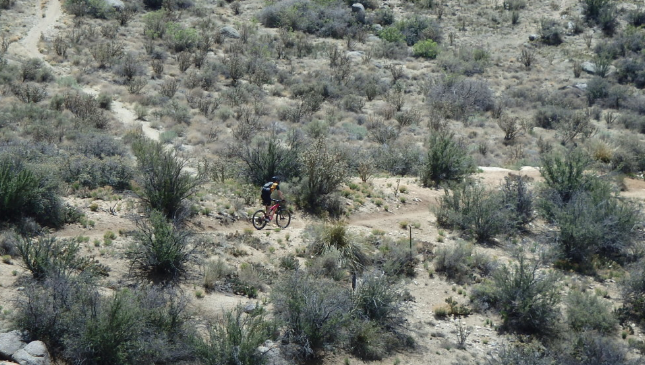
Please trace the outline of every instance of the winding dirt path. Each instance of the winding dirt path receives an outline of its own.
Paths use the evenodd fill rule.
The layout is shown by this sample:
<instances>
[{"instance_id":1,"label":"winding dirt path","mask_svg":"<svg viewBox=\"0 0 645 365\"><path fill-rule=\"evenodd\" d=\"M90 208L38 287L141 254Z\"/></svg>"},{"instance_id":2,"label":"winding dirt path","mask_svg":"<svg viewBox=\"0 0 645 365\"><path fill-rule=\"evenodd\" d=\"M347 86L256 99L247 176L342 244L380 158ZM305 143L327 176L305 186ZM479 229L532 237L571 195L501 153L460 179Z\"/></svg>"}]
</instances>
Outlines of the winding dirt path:
<instances>
[{"instance_id":1,"label":"winding dirt path","mask_svg":"<svg viewBox=\"0 0 645 365\"><path fill-rule=\"evenodd\" d=\"M62 16L62 8L60 0L44 0L36 4L36 9L32 26L24 37L19 42L15 42L10 45L8 51L23 57L44 59L43 55L38 48L38 43L40 39L41 35L49 36L54 33L54 26Z\"/></svg>"}]
</instances>

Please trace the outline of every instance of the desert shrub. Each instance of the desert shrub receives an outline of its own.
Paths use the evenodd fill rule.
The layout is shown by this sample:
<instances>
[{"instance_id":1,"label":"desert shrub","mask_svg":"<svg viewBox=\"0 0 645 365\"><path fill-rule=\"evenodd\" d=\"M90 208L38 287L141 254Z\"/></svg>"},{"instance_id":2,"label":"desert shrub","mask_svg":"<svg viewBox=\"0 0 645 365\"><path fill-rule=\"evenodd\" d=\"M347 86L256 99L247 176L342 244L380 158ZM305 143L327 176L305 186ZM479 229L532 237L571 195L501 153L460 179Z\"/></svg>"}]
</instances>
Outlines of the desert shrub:
<instances>
[{"instance_id":1,"label":"desert shrub","mask_svg":"<svg viewBox=\"0 0 645 365\"><path fill-rule=\"evenodd\" d=\"M240 148L235 148L231 152L243 162L244 166L241 172L248 182L255 185L260 185L271 180L272 176L280 175L283 180L289 180L295 177L299 176L301 167L298 158L298 152L302 148L301 143L296 137L288 140L289 145L285 145L273 136L266 140L256 141L249 143L240 142Z\"/></svg>"},{"instance_id":2,"label":"desert shrub","mask_svg":"<svg viewBox=\"0 0 645 365\"><path fill-rule=\"evenodd\" d=\"M394 25L401 33L403 35L403 39L407 44L408 46L412 46L421 40L428 39L440 44L442 37L440 26L429 18L423 17L415 14L414 16L398 22Z\"/></svg>"},{"instance_id":3,"label":"desert shrub","mask_svg":"<svg viewBox=\"0 0 645 365\"><path fill-rule=\"evenodd\" d=\"M189 51L196 47L198 42L198 34L196 30L191 28L184 28L181 24L174 22L169 22L165 24L166 29L163 37L168 47L175 52Z\"/></svg>"},{"instance_id":4,"label":"desert shrub","mask_svg":"<svg viewBox=\"0 0 645 365\"><path fill-rule=\"evenodd\" d=\"M482 185L465 183L457 186L452 191L452 195L448 189L439 202L439 206L436 213L437 223L441 226L461 229L467 234L472 236L479 242L487 242L495 236L512 228L511 217L512 212L507 209L503 203L501 194L497 192L486 192Z\"/></svg>"},{"instance_id":5,"label":"desert shrub","mask_svg":"<svg viewBox=\"0 0 645 365\"><path fill-rule=\"evenodd\" d=\"M501 186L502 203L509 211L511 221L515 223L515 227L519 229L523 229L535 218L534 213L534 195L528 186L527 177L511 175L504 178L504 182Z\"/></svg>"},{"instance_id":6,"label":"desert shrub","mask_svg":"<svg viewBox=\"0 0 645 365\"><path fill-rule=\"evenodd\" d=\"M629 357L626 346L625 346L612 337L607 337L592 331L571 335L559 348L553 350L557 363L565 365L606 365L610 364L631 365L636 365L641 360Z\"/></svg>"},{"instance_id":7,"label":"desert shrub","mask_svg":"<svg viewBox=\"0 0 645 365\"><path fill-rule=\"evenodd\" d=\"M404 36L398 28L394 26L388 26L390 27L386 27L379 32L379 37L384 40L388 42L402 42L405 40Z\"/></svg>"},{"instance_id":8,"label":"desert shrub","mask_svg":"<svg viewBox=\"0 0 645 365\"><path fill-rule=\"evenodd\" d=\"M637 173L645 170L645 144L637 136L630 134L622 135L614 141L619 146L615 151L614 149L610 162L613 169L625 173Z\"/></svg>"},{"instance_id":9,"label":"desert shrub","mask_svg":"<svg viewBox=\"0 0 645 365\"><path fill-rule=\"evenodd\" d=\"M628 11L628 22L634 27L639 27L643 25L645 25L645 8L640 7L640 8Z\"/></svg>"},{"instance_id":10,"label":"desert shrub","mask_svg":"<svg viewBox=\"0 0 645 365\"><path fill-rule=\"evenodd\" d=\"M129 189L131 180L134 176L134 172L129 159L122 157L107 157L103 158L80 156L76 155L67 159L61 168L60 172L63 180L68 183L77 183L84 187L91 189L103 186L111 186L118 190Z\"/></svg>"},{"instance_id":11,"label":"desert shrub","mask_svg":"<svg viewBox=\"0 0 645 365\"><path fill-rule=\"evenodd\" d=\"M408 56L408 48L405 42L392 42L382 41L377 44L374 50L374 57L398 60L403 59Z\"/></svg>"},{"instance_id":12,"label":"desert shrub","mask_svg":"<svg viewBox=\"0 0 645 365\"><path fill-rule=\"evenodd\" d=\"M122 142L109 135L100 133L88 133L86 134L80 134L76 136L74 145L71 149L88 157L94 157L101 158L117 156L126 156L127 153L125 147Z\"/></svg>"},{"instance_id":13,"label":"desert shrub","mask_svg":"<svg viewBox=\"0 0 645 365\"><path fill-rule=\"evenodd\" d=\"M564 120L570 117L574 112L574 111L568 108L557 106L548 105L548 106L539 107L536 112L534 116L535 125L538 127L548 129L553 129Z\"/></svg>"},{"instance_id":14,"label":"desert shrub","mask_svg":"<svg viewBox=\"0 0 645 365\"><path fill-rule=\"evenodd\" d=\"M348 345L351 352L356 356L365 361L374 360L381 360L387 351L386 340L382 330L377 324L367 320L358 320L352 321L352 325L349 332Z\"/></svg>"},{"instance_id":15,"label":"desert shrub","mask_svg":"<svg viewBox=\"0 0 645 365\"><path fill-rule=\"evenodd\" d=\"M47 96L47 92L45 87L41 85L35 83L27 82L21 83L13 83L9 84L9 90L21 101L25 103L37 103L43 100Z\"/></svg>"},{"instance_id":16,"label":"desert shrub","mask_svg":"<svg viewBox=\"0 0 645 365\"><path fill-rule=\"evenodd\" d=\"M629 203L621 201L610 193L609 187L598 187L589 192L577 192L567 204L556 210L554 220L560 229L557 238L557 245L565 258L575 263L587 263L592 254L600 254L615 259L619 259L631 245L634 238L634 233L633 229L637 221L638 214L636 208Z\"/></svg>"},{"instance_id":17,"label":"desert shrub","mask_svg":"<svg viewBox=\"0 0 645 365\"><path fill-rule=\"evenodd\" d=\"M147 12L143 17L144 27L144 35L147 37L152 39L163 38L165 34L168 14L166 11L162 10Z\"/></svg>"},{"instance_id":18,"label":"desert shrub","mask_svg":"<svg viewBox=\"0 0 645 365\"><path fill-rule=\"evenodd\" d=\"M61 226L65 221L63 206L57 192L58 185L51 175L46 174L35 168L3 158L0 162L0 221L16 221L23 217L33 217L39 224L55 227Z\"/></svg>"},{"instance_id":19,"label":"desert shrub","mask_svg":"<svg viewBox=\"0 0 645 365\"><path fill-rule=\"evenodd\" d=\"M336 191L339 187L348 178L348 171L346 158L340 151L333 151L328 147L329 142L322 138L320 138L307 147L300 156L300 163L302 167L302 179L296 192L296 203L305 210L314 211L320 208L320 206L329 195Z\"/></svg>"},{"instance_id":20,"label":"desert shrub","mask_svg":"<svg viewBox=\"0 0 645 365\"><path fill-rule=\"evenodd\" d=\"M94 18L98 18L105 19L109 14L111 9L107 2L103 0L65 0L63 6L66 11L76 16L90 16Z\"/></svg>"},{"instance_id":21,"label":"desert shrub","mask_svg":"<svg viewBox=\"0 0 645 365\"><path fill-rule=\"evenodd\" d=\"M645 87L645 60L634 57L620 59L616 64L618 81L621 83L632 83L636 87L641 89Z\"/></svg>"},{"instance_id":22,"label":"desert shrub","mask_svg":"<svg viewBox=\"0 0 645 365\"><path fill-rule=\"evenodd\" d=\"M467 79L451 76L447 76L436 81L428 96L429 103L432 109L447 118L465 120L475 112L491 110L494 105L493 95L486 81Z\"/></svg>"},{"instance_id":23,"label":"desert shrub","mask_svg":"<svg viewBox=\"0 0 645 365\"><path fill-rule=\"evenodd\" d=\"M400 322L402 296L390 281L387 276L380 273L371 272L364 275L353 297L354 303L360 317L379 323Z\"/></svg>"},{"instance_id":24,"label":"desert shrub","mask_svg":"<svg viewBox=\"0 0 645 365\"><path fill-rule=\"evenodd\" d=\"M346 6L340 1L334 1L322 3L305 0L291 0L289 1L272 4L264 8L258 16L259 21L266 27L274 28L278 27L295 31L300 31L325 37L341 38L353 32L352 27L355 21L350 8Z\"/></svg>"},{"instance_id":25,"label":"desert shrub","mask_svg":"<svg viewBox=\"0 0 645 365\"><path fill-rule=\"evenodd\" d=\"M483 73L488 65L490 57L490 55L488 51L482 48L470 48L462 47L451 52L443 52L438 59L440 66L446 71L451 74L470 76Z\"/></svg>"},{"instance_id":26,"label":"desert shrub","mask_svg":"<svg viewBox=\"0 0 645 365\"><path fill-rule=\"evenodd\" d=\"M284 323L287 335L291 342L301 345L303 355L310 357L314 355L314 350L324 345L342 342L341 330L347 323L352 306L352 300L349 290L338 286L335 282L324 279L310 277L300 270L284 277L274 285L271 295L275 316Z\"/></svg>"},{"instance_id":27,"label":"desert shrub","mask_svg":"<svg viewBox=\"0 0 645 365\"><path fill-rule=\"evenodd\" d=\"M549 365L553 364L555 360L547 349L543 345L536 341L528 343L515 343L512 345L505 344L501 346L499 352L495 354L490 354L486 362L487 365Z\"/></svg>"},{"instance_id":28,"label":"desert shrub","mask_svg":"<svg viewBox=\"0 0 645 365\"><path fill-rule=\"evenodd\" d=\"M623 306L619 312L622 318L620 319L631 318L635 318L641 321L645 318L645 270L643 269L642 260L629 266L627 271L628 275L627 275L619 281Z\"/></svg>"},{"instance_id":29,"label":"desert shrub","mask_svg":"<svg viewBox=\"0 0 645 365\"><path fill-rule=\"evenodd\" d=\"M417 145L403 142L395 142L381 145L373 151L373 156L375 167L385 171L395 176L417 175L419 172L419 168L422 164L424 152Z\"/></svg>"},{"instance_id":30,"label":"desert shrub","mask_svg":"<svg viewBox=\"0 0 645 365\"><path fill-rule=\"evenodd\" d=\"M439 53L439 49L435 41L429 40L418 41L413 47L413 55L417 57L429 58L432 59L436 58Z\"/></svg>"},{"instance_id":31,"label":"desert shrub","mask_svg":"<svg viewBox=\"0 0 645 365\"><path fill-rule=\"evenodd\" d=\"M186 272L186 265L192 256L192 250L189 244L189 232L175 226L160 212L153 210L150 215L149 222L143 221L137 221L138 231L136 235L136 242L127 250L126 255L133 268L146 275L162 279L176 279Z\"/></svg>"},{"instance_id":32,"label":"desert shrub","mask_svg":"<svg viewBox=\"0 0 645 365\"><path fill-rule=\"evenodd\" d=\"M393 24L395 21L395 16L392 10L388 8L382 8L375 10L372 14L372 23L379 24L383 26L387 26Z\"/></svg>"},{"instance_id":33,"label":"desert shrub","mask_svg":"<svg viewBox=\"0 0 645 365\"><path fill-rule=\"evenodd\" d=\"M594 77L588 82L586 92L587 98L590 106L593 105L596 100L606 98L609 94L609 90L611 86L610 82L604 78L600 77Z\"/></svg>"},{"instance_id":34,"label":"desert shrub","mask_svg":"<svg viewBox=\"0 0 645 365\"><path fill-rule=\"evenodd\" d=\"M148 361L162 362L175 361L188 358L184 340L186 329L185 301L172 291L163 291L158 288L126 289L118 291L112 295L100 295L94 282L79 278L66 278L56 277L28 286L17 302L17 323L21 329L26 330L30 340L38 339L45 342L49 351L57 358L74 363L81 363L97 365L138 363Z\"/></svg>"},{"instance_id":35,"label":"desert shrub","mask_svg":"<svg viewBox=\"0 0 645 365\"><path fill-rule=\"evenodd\" d=\"M64 95L62 101L62 107L70 111L74 116L73 121L76 127L80 129L87 126L99 129L107 127L108 123L108 119L105 113L105 110L101 109L97 100L94 96L80 92L71 92Z\"/></svg>"},{"instance_id":36,"label":"desert shrub","mask_svg":"<svg viewBox=\"0 0 645 365\"><path fill-rule=\"evenodd\" d=\"M126 83L130 82L137 76L145 75L145 69L142 63L138 58L136 54L128 52L120 59L118 63L114 68L114 72L115 74L124 78Z\"/></svg>"},{"instance_id":37,"label":"desert shrub","mask_svg":"<svg viewBox=\"0 0 645 365\"><path fill-rule=\"evenodd\" d=\"M619 323L612 313L610 304L598 296L588 291L584 291L572 290L565 299L566 309L566 319L569 326L572 330L579 332L592 330L605 334L609 334L613 332Z\"/></svg>"},{"instance_id":38,"label":"desert shrub","mask_svg":"<svg viewBox=\"0 0 645 365\"><path fill-rule=\"evenodd\" d=\"M437 186L446 182L458 182L462 181L469 175L475 172L475 165L473 161L462 144L456 140L452 132L436 132L431 135L427 155L420 170L421 181L424 186Z\"/></svg>"},{"instance_id":39,"label":"desert shrub","mask_svg":"<svg viewBox=\"0 0 645 365\"><path fill-rule=\"evenodd\" d=\"M469 283L477 276L484 277L490 275L496 266L498 264L486 255L476 252L473 245L463 241L459 241L455 246L447 247L443 247L436 250L434 262L435 271L443 273L450 279L458 283Z\"/></svg>"},{"instance_id":40,"label":"desert shrub","mask_svg":"<svg viewBox=\"0 0 645 365\"><path fill-rule=\"evenodd\" d=\"M38 280L42 280L52 277L65 277L75 274L84 274L92 276L102 273L106 273L105 268L97 263L91 258L79 256L80 248L79 244L72 239L61 239L51 236L47 236L34 239L23 238L18 241L17 248L20 257L25 268L30 271L33 277Z\"/></svg>"},{"instance_id":41,"label":"desert shrub","mask_svg":"<svg viewBox=\"0 0 645 365\"><path fill-rule=\"evenodd\" d=\"M374 262L377 268L383 271L387 277L391 278L408 277L415 277L416 273L415 270L419 262L413 250L410 249L408 242L405 241L401 242L386 242L379 247L379 252L374 258Z\"/></svg>"},{"instance_id":42,"label":"desert shrub","mask_svg":"<svg viewBox=\"0 0 645 365\"><path fill-rule=\"evenodd\" d=\"M166 150L161 143L143 138L139 138L132 143L133 153L137 157L141 173L141 195L143 200L153 209L161 211L168 217L174 218L182 215L183 201L192 195L201 183L201 179L191 176L184 168L187 162L177 157L170 151Z\"/></svg>"},{"instance_id":43,"label":"desert shrub","mask_svg":"<svg viewBox=\"0 0 645 365\"><path fill-rule=\"evenodd\" d=\"M598 24L605 34L611 35L615 32L617 25L617 12L613 0L585 0L583 3L583 13L587 22Z\"/></svg>"},{"instance_id":44,"label":"desert shrub","mask_svg":"<svg viewBox=\"0 0 645 365\"><path fill-rule=\"evenodd\" d=\"M192 342L196 357L204 364L211 365L227 364L250 365L266 363L267 359L257 348L267 340L271 339L276 329L275 323L265 318L264 309L260 307L251 313L246 314L241 306L237 306L234 310L224 312L222 316L208 327L208 335L205 339L195 335Z\"/></svg>"},{"instance_id":45,"label":"desert shrub","mask_svg":"<svg viewBox=\"0 0 645 365\"><path fill-rule=\"evenodd\" d=\"M543 18L540 22L540 38L542 42L548 45L560 45L563 41L563 31L562 26L558 20L552 19Z\"/></svg>"},{"instance_id":46,"label":"desert shrub","mask_svg":"<svg viewBox=\"0 0 645 365\"><path fill-rule=\"evenodd\" d=\"M542 192L548 196L557 199L557 203L568 203L576 192L581 191L589 190L593 182L593 178L589 175L584 174L585 169L590 165L590 158L580 149L574 149L569 151L563 156L556 153L546 154L541 157L541 167L540 172L545 181L546 189Z\"/></svg>"},{"instance_id":47,"label":"desert shrub","mask_svg":"<svg viewBox=\"0 0 645 365\"><path fill-rule=\"evenodd\" d=\"M13 0L3 0L1 1L0 2L0 9L10 9L15 3L15 1Z\"/></svg>"},{"instance_id":48,"label":"desert shrub","mask_svg":"<svg viewBox=\"0 0 645 365\"><path fill-rule=\"evenodd\" d=\"M341 224L328 224L319 227L315 227L312 231L312 238L308 249L314 256L321 256L331 254L337 256L340 265L347 268L354 274L360 272L367 263L368 259L362 247L356 242L356 238L348 232L345 225Z\"/></svg>"},{"instance_id":49,"label":"desert shrub","mask_svg":"<svg viewBox=\"0 0 645 365\"><path fill-rule=\"evenodd\" d=\"M558 278L555 273L540 271L537 262L531 262L521 256L517 264L511 267L503 265L494 272L491 280L477 286L472 290L471 300L481 308L492 307L498 310L502 317L502 327L507 330L520 333L534 334L540 336L552 334L556 328L559 313L558 304L560 300L557 282Z\"/></svg>"},{"instance_id":50,"label":"desert shrub","mask_svg":"<svg viewBox=\"0 0 645 365\"><path fill-rule=\"evenodd\" d=\"M43 61L37 58L31 58L26 61L20 65L20 77L23 82L28 81L41 82L45 82L52 81L54 77L51 70L47 67Z\"/></svg>"}]
</instances>

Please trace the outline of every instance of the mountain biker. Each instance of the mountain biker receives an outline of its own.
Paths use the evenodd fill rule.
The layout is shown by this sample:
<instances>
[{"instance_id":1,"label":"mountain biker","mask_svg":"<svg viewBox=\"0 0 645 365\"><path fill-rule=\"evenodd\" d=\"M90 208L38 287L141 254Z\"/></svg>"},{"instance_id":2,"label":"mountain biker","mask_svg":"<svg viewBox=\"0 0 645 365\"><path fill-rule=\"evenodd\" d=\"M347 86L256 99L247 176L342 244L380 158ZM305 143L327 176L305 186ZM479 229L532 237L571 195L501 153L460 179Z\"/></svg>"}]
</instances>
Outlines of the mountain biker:
<instances>
[{"instance_id":1,"label":"mountain biker","mask_svg":"<svg viewBox=\"0 0 645 365\"><path fill-rule=\"evenodd\" d=\"M285 200L283 194L280 190L279 186L280 180L280 176L273 176L270 182L264 184L261 190L261 197L263 204L265 207L265 220L269 222L269 209L271 205L271 196L273 192L277 190L281 200Z\"/></svg>"}]
</instances>

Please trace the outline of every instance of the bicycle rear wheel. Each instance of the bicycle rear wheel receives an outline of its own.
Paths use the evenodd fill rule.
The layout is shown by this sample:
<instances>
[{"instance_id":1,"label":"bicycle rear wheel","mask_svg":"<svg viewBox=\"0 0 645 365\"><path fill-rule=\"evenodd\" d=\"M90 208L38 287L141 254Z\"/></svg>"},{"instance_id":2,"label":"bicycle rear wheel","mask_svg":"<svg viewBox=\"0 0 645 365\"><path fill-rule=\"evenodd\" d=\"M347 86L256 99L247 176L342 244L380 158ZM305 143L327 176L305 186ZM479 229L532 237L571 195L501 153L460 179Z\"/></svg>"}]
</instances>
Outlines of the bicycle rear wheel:
<instances>
[{"instance_id":1,"label":"bicycle rear wheel","mask_svg":"<svg viewBox=\"0 0 645 365\"><path fill-rule=\"evenodd\" d=\"M282 228L286 228L290 225L291 216L290 212L287 210L279 210L281 211L277 211L275 216L277 225Z\"/></svg>"},{"instance_id":2,"label":"bicycle rear wheel","mask_svg":"<svg viewBox=\"0 0 645 365\"><path fill-rule=\"evenodd\" d=\"M253 214L252 221L253 225L257 230L261 230L265 227L267 223L265 219L266 216L264 210L258 210Z\"/></svg>"}]
</instances>

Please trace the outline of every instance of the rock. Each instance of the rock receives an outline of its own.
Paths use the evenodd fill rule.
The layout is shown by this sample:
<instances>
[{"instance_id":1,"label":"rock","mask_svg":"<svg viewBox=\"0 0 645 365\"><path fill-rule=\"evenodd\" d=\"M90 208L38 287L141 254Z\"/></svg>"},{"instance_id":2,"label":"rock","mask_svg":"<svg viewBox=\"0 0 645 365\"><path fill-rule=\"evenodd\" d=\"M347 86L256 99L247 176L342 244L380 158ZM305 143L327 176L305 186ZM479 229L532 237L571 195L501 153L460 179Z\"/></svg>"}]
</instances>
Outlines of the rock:
<instances>
[{"instance_id":1,"label":"rock","mask_svg":"<svg viewBox=\"0 0 645 365\"><path fill-rule=\"evenodd\" d=\"M581 69L586 72L590 74L595 74L596 70L595 66L593 63L589 61L584 61L586 62L581 63Z\"/></svg>"},{"instance_id":2,"label":"rock","mask_svg":"<svg viewBox=\"0 0 645 365\"><path fill-rule=\"evenodd\" d=\"M5 361L4 361L0 361L0 365L20 365L13 362Z\"/></svg>"},{"instance_id":3,"label":"rock","mask_svg":"<svg viewBox=\"0 0 645 365\"><path fill-rule=\"evenodd\" d=\"M348 57L351 59L358 60L362 60L363 56L364 56L364 52L360 51L351 51L346 53L347 57Z\"/></svg>"},{"instance_id":4,"label":"rock","mask_svg":"<svg viewBox=\"0 0 645 365\"><path fill-rule=\"evenodd\" d=\"M379 32L384 28L379 24L373 24L372 27L374 31L378 33Z\"/></svg>"},{"instance_id":5,"label":"rock","mask_svg":"<svg viewBox=\"0 0 645 365\"><path fill-rule=\"evenodd\" d=\"M42 341L33 341L28 344L23 348L19 350L13 355L13 359L20 365L51 365L51 359L49 354L45 345Z\"/></svg>"},{"instance_id":6,"label":"rock","mask_svg":"<svg viewBox=\"0 0 645 365\"><path fill-rule=\"evenodd\" d=\"M265 360L266 358L266 364L271 365L288 365L292 363L288 361L283 357L281 352L279 347L278 347L271 341L266 341L263 346L258 346L257 351L262 354Z\"/></svg>"},{"instance_id":7,"label":"rock","mask_svg":"<svg viewBox=\"0 0 645 365\"><path fill-rule=\"evenodd\" d=\"M12 357L12 355L24 347L25 347L25 343L22 340L22 334L18 331L10 331L12 332L4 333L0 333L0 358L4 358L8 359Z\"/></svg>"},{"instance_id":8,"label":"rock","mask_svg":"<svg viewBox=\"0 0 645 365\"><path fill-rule=\"evenodd\" d=\"M574 85L573 86L573 87L583 91L587 89L587 84L585 83L579 83Z\"/></svg>"},{"instance_id":9,"label":"rock","mask_svg":"<svg viewBox=\"0 0 645 365\"><path fill-rule=\"evenodd\" d=\"M355 3L351 5L352 11L353 12L364 13L365 11L365 10L364 6L360 3Z\"/></svg>"},{"instance_id":10,"label":"rock","mask_svg":"<svg viewBox=\"0 0 645 365\"><path fill-rule=\"evenodd\" d=\"M243 311L246 313L250 313L254 311L257 307L257 303L255 302L250 302L244 306Z\"/></svg>"},{"instance_id":11,"label":"rock","mask_svg":"<svg viewBox=\"0 0 645 365\"><path fill-rule=\"evenodd\" d=\"M529 40L531 41L535 41L539 39L540 37L539 35L535 34L530 34L529 36Z\"/></svg>"},{"instance_id":12,"label":"rock","mask_svg":"<svg viewBox=\"0 0 645 365\"><path fill-rule=\"evenodd\" d=\"M123 1L119 0L105 0L105 3L109 6L115 9L124 9L125 7Z\"/></svg>"},{"instance_id":13,"label":"rock","mask_svg":"<svg viewBox=\"0 0 645 365\"><path fill-rule=\"evenodd\" d=\"M225 26L220 29L220 34L225 37L230 38L239 39L240 35L238 31L234 28L230 26Z\"/></svg>"}]
</instances>

